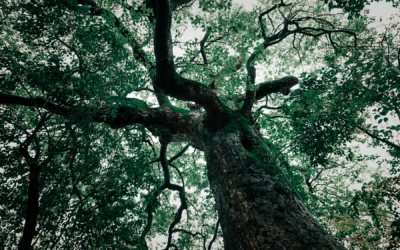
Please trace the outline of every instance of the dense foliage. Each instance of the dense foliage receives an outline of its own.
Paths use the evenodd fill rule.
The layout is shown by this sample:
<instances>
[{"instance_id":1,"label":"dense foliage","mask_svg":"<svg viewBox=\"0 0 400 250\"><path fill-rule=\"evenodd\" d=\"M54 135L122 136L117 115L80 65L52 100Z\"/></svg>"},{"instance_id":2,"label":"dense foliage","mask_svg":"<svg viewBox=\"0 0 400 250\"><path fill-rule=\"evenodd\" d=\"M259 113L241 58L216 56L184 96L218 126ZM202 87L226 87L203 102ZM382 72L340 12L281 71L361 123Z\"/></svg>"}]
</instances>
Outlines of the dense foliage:
<instances>
[{"instance_id":1,"label":"dense foliage","mask_svg":"<svg viewBox=\"0 0 400 250\"><path fill-rule=\"evenodd\" d=\"M166 154L171 182L183 187L187 204L185 213L180 193L167 189L159 191L165 179L159 138L164 129L143 122L121 125L114 122L126 106L137 110L156 108L162 98L153 84L155 63L154 44L155 14L149 1L84 0L24 1L0 0L0 213L0 246L5 249L16 249L26 227L28 197L33 189L38 190L37 223L32 243L33 249L135 249L174 247L178 249L223 249L223 243L214 201L208 182L204 153L185 139L171 143ZM400 246L399 181L400 145L399 141L400 118L399 81L400 69L399 24L393 19L379 30L367 26L375 21L367 17L367 10L360 11L369 1L359 1L353 6L340 1L338 7L351 14L331 14L329 1L287 1L262 0L250 11L227 0L215 1L202 0L192 1L177 0L172 2L173 15L172 28L175 66L179 75L200 82L214 91L226 106L234 110L243 105L243 93L254 85L246 86L249 67L243 67L251 55L255 55L254 65L258 71L256 82L269 82L289 75L299 77L299 85L288 95L270 94L253 106L254 127L263 136L287 178L310 211L327 230L350 249L395 249ZM171 97L167 105L184 114L191 112L200 116L206 113L198 104ZM262 46L263 37L273 37L289 22L296 22L306 29L272 40L265 50ZM389 155L364 154L360 147L383 149Z\"/></svg>"}]
</instances>

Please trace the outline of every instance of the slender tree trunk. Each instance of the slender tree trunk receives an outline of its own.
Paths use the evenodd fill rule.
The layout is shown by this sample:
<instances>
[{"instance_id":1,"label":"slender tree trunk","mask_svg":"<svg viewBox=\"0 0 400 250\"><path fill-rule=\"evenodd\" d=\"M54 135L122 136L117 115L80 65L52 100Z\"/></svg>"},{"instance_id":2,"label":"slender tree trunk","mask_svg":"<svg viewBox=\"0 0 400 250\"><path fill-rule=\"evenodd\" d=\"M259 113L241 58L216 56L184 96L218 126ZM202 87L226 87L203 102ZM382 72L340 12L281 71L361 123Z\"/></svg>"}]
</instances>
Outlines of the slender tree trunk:
<instances>
[{"instance_id":1,"label":"slender tree trunk","mask_svg":"<svg viewBox=\"0 0 400 250\"><path fill-rule=\"evenodd\" d=\"M231 250L264 249L299 249L303 250L308 249L320 250L325 249L345 249L342 245L332 238L316 221L296 195L295 191L285 179L272 156L256 133L246 121L238 119L221 130L206 134L205 152L210 185L215 198L223 234L225 249Z\"/></svg>"},{"instance_id":2,"label":"slender tree trunk","mask_svg":"<svg viewBox=\"0 0 400 250\"><path fill-rule=\"evenodd\" d=\"M18 250L27 250L31 248L31 244L32 240L35 235L35 230L37 223L37 218L39 207L39 178L42 167L35 163L30 163L29 189L28 192L28 203L25 222L23 233L22 237L19 243Z\"/></svg>"}]
</instances>

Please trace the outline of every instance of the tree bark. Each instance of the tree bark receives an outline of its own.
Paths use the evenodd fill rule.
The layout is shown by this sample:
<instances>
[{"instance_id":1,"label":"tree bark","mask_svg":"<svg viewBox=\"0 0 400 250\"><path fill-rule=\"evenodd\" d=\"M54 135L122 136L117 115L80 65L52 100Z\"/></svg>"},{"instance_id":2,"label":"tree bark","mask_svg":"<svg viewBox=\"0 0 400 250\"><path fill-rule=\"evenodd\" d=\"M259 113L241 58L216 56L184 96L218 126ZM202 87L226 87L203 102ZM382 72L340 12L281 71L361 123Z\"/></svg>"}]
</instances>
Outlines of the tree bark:
<instances>
[{"instance_id":1,"label":"tree bark","mask_svg":"<svg viewBox=\"0 0 400 250\"><path fill-rule=\"evenodd\" d=\"M22 237L19 243L18 250L27 250L31 248L31 244L32 240L35 235L36 231L35 231L37 223L37 217L39 209L39 178L42 168L40 165L31 162L30 165L29 186L28 193L28 203L24 228Z\"/></svg>"},{"instance_id":2,"label":"tree bark","mask_svg":"<svg viewBox=\"0 0 400 250\"><path fill-rule=\"evenodd\" d=\"M274 159L262 141L246 120L241 118L237 118L224 128L215 132L206 133L205 151L210 185L215 198L223 234L225 249L233 250L262 249L313 249L317 250L326 249L346 249L320 226L297 196L295 191L286 180Z\"/></svg>"}]
</instances>

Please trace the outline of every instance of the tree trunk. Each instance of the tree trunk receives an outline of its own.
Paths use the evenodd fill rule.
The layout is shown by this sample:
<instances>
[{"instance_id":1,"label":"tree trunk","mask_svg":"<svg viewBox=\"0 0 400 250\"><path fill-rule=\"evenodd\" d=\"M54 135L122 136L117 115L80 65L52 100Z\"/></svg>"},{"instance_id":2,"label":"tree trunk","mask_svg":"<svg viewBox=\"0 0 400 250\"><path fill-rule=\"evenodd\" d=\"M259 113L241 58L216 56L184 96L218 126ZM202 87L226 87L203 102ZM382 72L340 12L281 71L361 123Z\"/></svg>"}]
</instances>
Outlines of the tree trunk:
<instances>
[{"instance_id":1,"label":"tree trunk","mask_svg":"<svg viewBox=\"0 0 400 250\"><path fill-rule=\"evenodd\" d=\"M31 243L36 231L35 231L37 223L37 217L39 209L39 178L42 167L40 165L30 162L30 168L28 196L28 203L25 222L23 233L22 237L19 243L18 250L27 250L31 248Z\"/></svg>"},{"instance_id":2,"label":"tree trunk","mask_svg":"<svg viewBox=\"0 0 400 250\"><path fill-rule=\"evenodd\" d=\"M320 250L325 249L346 249L320 226L297 196L295 191L286 180L271 154L247 121L241 118L237 119L224 128L215 132L206 133L205 153L207 164L210 185L215 198L223 234L225 249L233 250L262 249L299 249L303 250L308 249Z\"/></svg>"}]
</instances>

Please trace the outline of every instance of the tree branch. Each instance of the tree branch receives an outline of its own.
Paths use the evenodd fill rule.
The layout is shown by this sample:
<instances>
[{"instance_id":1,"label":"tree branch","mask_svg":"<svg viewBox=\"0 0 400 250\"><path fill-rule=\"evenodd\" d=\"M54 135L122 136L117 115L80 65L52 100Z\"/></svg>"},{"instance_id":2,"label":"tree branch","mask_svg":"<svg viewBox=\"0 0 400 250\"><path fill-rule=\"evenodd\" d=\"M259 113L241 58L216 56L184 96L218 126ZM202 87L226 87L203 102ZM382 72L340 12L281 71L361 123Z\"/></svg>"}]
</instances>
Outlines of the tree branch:
<instances>
[{"instance_id":1,"label":"tree branch","mask_svg":"<svg viewBox=\"0 0 400 250\"><path fill-rule=\"evenodd\" d=\"M193 114L182 111L182 112L172 109L167 105L156 108L149 108L147 104L141 100L132 98L132 102L131 106L122 106L116 109L114 114L112 110L104 111L93 111L91 115L91 121L108 124L113 128L119 128L138 123L150 128L167 128L172 134L181 133L189 136L193 136L193 132L190 131L191 123L195 122L192 118ZM38 107L49 111L50 112L67 118L74 117L74 119L78 119L73 108L67 108L58 106L39 97L35 98L27 98L0 93L0 104L14 104L31 107Z\"/></svg>"},{"instance_id":2,"label":"tree branch","mask_svg":"<svg viewBox=\"0 0 400 250\"><path fill-rule=\"evenodd\" d=\"M184 187L175 184L171 184L170 181L170 176L168 166L168 162L166 156L167 149L168 145L168 143L162 143L160 151L160 157L164 175L164 183L162 187L161 188L162 190L166 188L179 192L179 195L181 204L178 210L175 215L174 219L170 225L168 232L168 238L167 245L165 249L168 250L171 245L171 243L173 231L174 226L180 222L182 215L184 209L187 209L187 205L185 196L185 192Z\"/></svg>"},{"instance_id":3,"label":"tree branch","mask_svg":"<svg viewBox=\"0 0 400 250\"><path fill-rule=\"evenodd\" d=\"M118 18L111 12L105 9L97 7L96 3L92 0L79 0L78 3L84 5L86 4L91 6L90 11L91 15L97 16L101 16L105 14L110 16L114 20L114 24L120 31L121 35L125 37L131 45L133 53L135 59L142 63L143 66L148 69L149 75L152 80L154 85L155 65L148 57L144 51L142 46L129 31L127 28L125 28ZM168 99L157 86L154 86L154 90L157 100L160 106L168 102ZM182 4L188 2L188 0L177 0L174 2L182 2ZM152 2L146 1L146 7L152 6ZM134 8L128 5L127 9L131 10ZM135 10L135 12L141 13L141 10ZM150 20L154 20L151 17Z\"/></svg>"},{"instance_id":4,"label":"tree branch","mask_svg":"<svg viewBox=\"0 0 400 250\"><path fill-rule=\"evenodd\" d=\"M41 165L37 162L40 156L40 147L36 139L37 147L37 151L35 157L36 158L32 158L27 151L29 145L36 136L37 132L43 127L45 122L48 119L45 114L39 122L34 131L26 140L25 142L19 149L20 152L24 157L29 166L29 180L27 208L23 233L18 246L18 250L28 250L31 248L31 244L36 232L37 218L39 210L39 196L40 192L39 187L39 179L42 167L47 165L51 161L55 154L50 153Z\"/></svg>"},{"instance_id":5,"label":"tree branch","mask_svg":"<svg viewBox=\"0 0 400 250\"><path fill-rule=\"evenodd\" d=\"M397 149L400 150L400 147L393 143L387 140L381 138L369 132L365 129L358 125L357 126L358 130L359 129L371 137L379 141L384 143Z\"/></svg>"},{"instance_id":6,"label":"tree branch","mask_svg":"<svg viewBox=\"0 0 400 250\"><path fill-rule=\"evenodd\" d=\"M190 145L191 144L187 144L181 151L174 156L169 159L168 161L169 165L171 163L181 156L186 152Z\"/></svg>"},{"instance_id":7,"label":"tree branch","mask_svg":"<svg viewBox=\"0 0 400 250\"><path fill-rule=\"evenodd\" d=\"M198 232L194 233L191 232L183 229L175 229L171 232L175 233L176 232L183 232L192 236L193 238L197 236L198 235L203 238L205 238L202 234Z\"/></svg>"},{"instance_id":8,"label":"tree branch","mask_svg":"<svg viewBox=\"0 0 400 250\"><path fill-rule=\"evenodd\" d=\"M208 249L209 250L211 250L212 245L214 242L217 236L218 228L218 227L220 223L220 218L218 218L218 220L216 224L215 230L214 231L214 235L212 239L209 244Z\"/></svg>"},{"instance_id":9,"label":"tree branch","mask_svg":"<svg viewBox=\"0 0 400 250\"><path fill-rule=\"evenodd\" d=\"M285 95L287 95L290 93L290 89L298 83L298 79L296 77L292 76L287 76L280 79L275 80L262 83L255 85L256 91L255 96L255 100L258 101L264 97L273 93L281 93ZM242 95L232 101L234 101L234 103L239 103L245 99L245 95Z\"/></svg>"},{"instance_id":10,"label":"tree branch","mask_svg":"<svg viewBox=\"0 0 400 250\"><path fill-rule=\"evenodd\" d=\"M262 12L259 16L258 19L261 27L262 33L262 37L263 35L264 40L267 40L267 37L265 31L264 25L262 21L262 18L266 15L267 15L269 19L269 13L276 9L280 7L284 7L292 5L290 4L284 4L283 0L281 0L281 2L279 4L275 5L266 11ZM271 19L270 19L272 26L273 24L273 23Z\"/></svg>"},{"instance_id":11,"label":"tree branch","mask_svg":"<svg viewBox=\"0 0 400 250\"><path fill-rule=\"evenodd\" d=\"M91 15L98 16L110 16L114 22L114 24L120 31L121 35L128 39L130 43L133 50L135 59L136 59L141 62L146 66L147 63L150 67L154 67L154 66L145 53L140 44L129 31L114 14L110 11L109 10L98 7L95 1L91 0L78 0L78 4L87 5L91 6L89 9Z\"/></svg>"},{"instance_id":12,"label":"tree branch","mask_svg":"<svg viewBox=\"0 0 400 250\"><path fill-rule=\"evenodd\" d=\"M154 48L156 60L156 78L154 82L164 93L175 98L186 101L193 101L204 107L209 117L214 122L210 125L214 130L226 125L228 114L227 109L225 106L213 91L205 85L199 83L182 77L175 71L175 67L173 61L171 30L171 8L168 0L157 0L157 9L158 13L156 22L155 35L155 46Z\"/></svg>"},{"instance_id":13,"label":"tree branch","mask_svg":"<svg viewBox=\"0 0 400 250\"><path fill-rule=\"evenodd\" d=\"M204 49L204 46L206 41L210 35L211 31L211 27L208 27L206 33L203 38L200 42L200 53L203 59L205 65L207 65L208 64Z\"/></svg>"},{"instance_id":14,"label":"tree branch","mask_svg":"<svg viewBox=\"0 0 400 250\"><path fill-rule=\"evenodd\" d=\"M255 82L256 72L255 65L258 55L262 53L262 48L265 49L270 46L278 43L290 35L298 33L313 37L318 37L326 34L329 35L332 46L335 47L335 43L331 40L331 34L338 33L346 33L352 35L354 38L354 47L357 47L357 38L354 32L345 29L331 30L327 30L322 28L300 27L299 22L309 20L322 21L317 17L306 17L295 19L294 17L299 13L297 12L286 17L281 13L284 20L282 29L278 32L268 37L265 32L264 25L262 22L262 17L269 14L272 10L279 9L280 6L289 6L290 4L286 5L282 0L281 3L260 14L258 18L261 24L261 30L264 41L260 46L254 49L254 51L249 58L246 64L247 72L246 92L242 109L243 114L251 119L251 115L250 115L252 107L255 101L254 80ZM289 29L289 25L295 26L296 28L292 30ZM281 92L289 94L288 89Z\"/></svg>"},{"instance_id":15,"label":"tree branch","mask_svg":"<svg viewBox=\"0 0 400 250\"><path fill-rule=\"evenodd\" d=\"M256 91L255 86L256 70L255 66L256 58L258 54L258 52L253 52L246 64L247 73L246 90L244 103L241 110L244 116L250 121L252 120L251 111L252 108L255 101L255 96Z\"/></svg>"}]
</instances>

